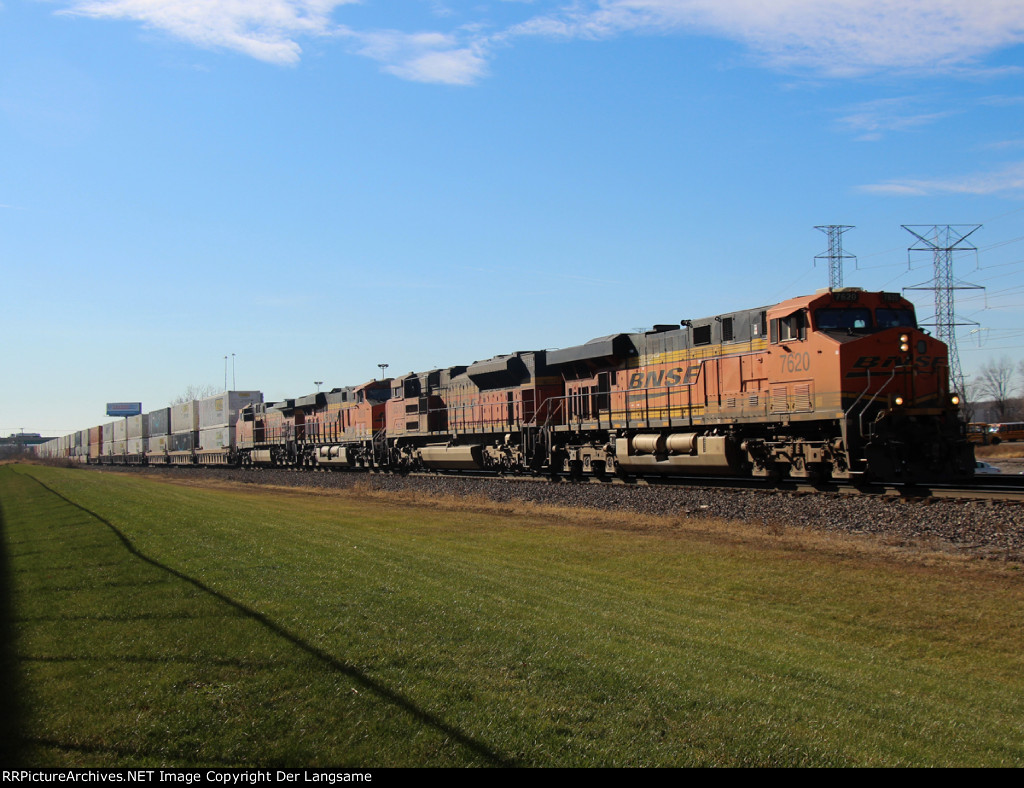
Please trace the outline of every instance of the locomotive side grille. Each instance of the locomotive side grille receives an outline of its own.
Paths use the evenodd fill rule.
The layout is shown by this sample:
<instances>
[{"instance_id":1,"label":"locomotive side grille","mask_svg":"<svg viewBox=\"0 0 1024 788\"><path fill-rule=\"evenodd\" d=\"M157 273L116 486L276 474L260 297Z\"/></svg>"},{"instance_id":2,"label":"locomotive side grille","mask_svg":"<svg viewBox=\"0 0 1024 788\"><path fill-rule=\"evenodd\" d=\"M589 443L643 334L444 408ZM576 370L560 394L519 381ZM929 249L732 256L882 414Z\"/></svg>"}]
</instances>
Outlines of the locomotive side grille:
<instances>
[{"instance_id":1,"label":"locomotive side grille","mask_svg":"<svg viewBox=\"0 0 1024 788\"><path fill-rule=\"evenodd\" d=\"M788 411L787 391L785 386L779 386L771 388L771 413L783 413Z\"/></svg>"},{"instance_id":2,"label":"locomotive side grille","mask_svg":"<svg viewBox=\"0 0 1024 788\"><path fill-rule=\"evenodd\" d=\"M809 412L813 410L813 405L811 393L811 388L810 384L800 384L794 386L794 397L793 410L799 412Z\"/></svg>"}]
</instances>

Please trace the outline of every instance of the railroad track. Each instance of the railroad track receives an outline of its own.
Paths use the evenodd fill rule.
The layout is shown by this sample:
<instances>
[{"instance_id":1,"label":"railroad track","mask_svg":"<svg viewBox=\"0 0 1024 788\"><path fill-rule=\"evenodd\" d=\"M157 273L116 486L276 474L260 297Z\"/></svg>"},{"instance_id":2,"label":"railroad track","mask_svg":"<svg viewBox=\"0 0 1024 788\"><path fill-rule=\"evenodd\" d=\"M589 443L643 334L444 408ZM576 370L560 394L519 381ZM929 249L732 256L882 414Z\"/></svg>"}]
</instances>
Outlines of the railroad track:
<instances>
[{"instance_id":1,"label":"railroad track","mask_svg":"<svg viewBox=\"0 0 1024 788\"><path fill-rule=\"evenodd\" d=\"M759 491L803 495L822 494L898 498L910 500L939 499L1000 501L1009 503L1024 502L1024 475L979 476L966 483L852 483L839 481L787 480L772 480L715 476L653 477L622 479L617 477L572 479L566 475L555 477L544 475L504 475L487 471L415 472L399 474L388 471L337 471L324 469L280 468L249 468L244 471L258 477L264 471L319 475L319 473L358 476L436 479L499 479L503 481L530 484L589 485L612 487L626 487L716 489L739 491ZM175 469L200 469L204 466L152 466L175 473ZM204 469L216 474L225 470L216 465ZM144 466L98 466L120 469Z\"/></svg>"}]
</instances>

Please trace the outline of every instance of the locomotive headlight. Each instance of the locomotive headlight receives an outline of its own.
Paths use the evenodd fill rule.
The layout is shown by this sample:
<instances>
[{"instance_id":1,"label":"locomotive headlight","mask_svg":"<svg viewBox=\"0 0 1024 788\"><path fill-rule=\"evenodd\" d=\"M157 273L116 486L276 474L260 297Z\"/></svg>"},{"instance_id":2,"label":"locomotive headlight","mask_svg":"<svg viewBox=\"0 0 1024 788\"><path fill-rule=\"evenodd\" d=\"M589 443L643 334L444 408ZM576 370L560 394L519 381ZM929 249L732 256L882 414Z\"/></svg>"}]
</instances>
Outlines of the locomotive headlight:
<instances>
[{"instance_id":1,"label":"locomotive headlight","mask_svg":"<svg viewBox=\"0 0 1024 788\"><path fill-rule=\"evenodd\" d=\"M902 406L904 402L904 400L902 396L899 396L895 397L894 402L896 406Z\"/></svg>"},{"instance_id":2,"label":"locomotive headlight","mask_svg":"<svg viewBox=\"0 0 1024 788\"><path fill-rule=\"evenodd\" d=\"M902 343L908 343L910 338L908 334L905 333L900 335L899 341Z\"/></svg>"},{"instance_id":3,"label":"locomotive headlight","mask_svg":"<svg viewBox=\"0 0 1024 788\"><path fill-rule=\"evenodd\" d=\"M910 347L909 342L910 338L908 334L905 333L900 335L899 340L900 344L899 347L900 351L905 353L910 351Z\"/></svg>"},{"instance_id":4,"label":"locomotive headlight","mask_svg":"<svg viewBox=\"0 0 1024 788\"><path fill-rule=\"evenodd\" d=\"M959 405L960 403L960 398L957 394L953 394L950 399L951 403L954 405Z\"/></svg>"},{"instance_id":5,"label":"locomotive headlight","mask_svg":"<svg viewBox=\"0 0 1024 788\"><path fill-rule=\"evenodd\" d=\"M900 347L900 351L903 352L909 352L910 347L908 343L901 343Z\"/></svg>"}]
</instances>

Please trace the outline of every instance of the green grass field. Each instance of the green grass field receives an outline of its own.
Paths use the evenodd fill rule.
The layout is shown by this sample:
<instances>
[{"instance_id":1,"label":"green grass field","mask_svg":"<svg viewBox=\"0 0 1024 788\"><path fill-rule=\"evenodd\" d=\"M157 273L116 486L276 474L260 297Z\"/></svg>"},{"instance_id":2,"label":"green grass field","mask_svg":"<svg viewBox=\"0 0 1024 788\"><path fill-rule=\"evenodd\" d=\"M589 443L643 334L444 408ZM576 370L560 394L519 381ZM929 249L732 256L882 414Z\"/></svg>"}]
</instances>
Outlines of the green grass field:
<instances>
[{"instance_id":1,"label":"green grass field","mask_svg":"<svg viewBox=\"0 0 1024 788\"><path fill-rule=\"evenodd\" d=\"M918 553L901 556L861 541L747 527L502 508L478 502L429 502L362 493L322 493L241 486L189 486L130 475L33 466L4 466L0 467L2 683L14 695L5 706L0 757L6 765L575 766L1024 765L1024 582L1014 569Z\"/></svg>"}]
</instances>

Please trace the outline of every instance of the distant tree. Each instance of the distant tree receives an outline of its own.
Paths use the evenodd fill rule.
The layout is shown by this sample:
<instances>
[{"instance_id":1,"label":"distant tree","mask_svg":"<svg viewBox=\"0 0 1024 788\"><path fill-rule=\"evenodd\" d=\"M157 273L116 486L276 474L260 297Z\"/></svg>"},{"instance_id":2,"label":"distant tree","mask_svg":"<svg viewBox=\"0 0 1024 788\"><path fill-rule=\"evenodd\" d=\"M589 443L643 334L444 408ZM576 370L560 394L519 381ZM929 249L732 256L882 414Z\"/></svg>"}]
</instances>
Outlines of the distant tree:
<instances>
[{"instance_id":1,"label":"distant tree","mask_svg":"<svg viewBox=\"0 0 1024 788\"><path fill-rule=\"evenodd\" d=\"M1019 406L1014 397L1016 389L1014 380L1017 367L1009 357L1005 356L997 360L990 360L982 366L973 384L973 388L976 399L988 401L997 421L1002 422L1014 419ZM1020 370L1024 373L1024 364Z\"/></svg>"},{"instance_id":2,"label":"distant tree","mask_svg":"<svg viewBox=\"0 0 1024 788\"><path fill-rule=\"evenodd\" d=\"M172 399L169 404L172 406L186 403L193 400L203 399L221 393L221 389L211 384L202 385L190 384L182 394Z\"/></svg>"}]
</instances>

